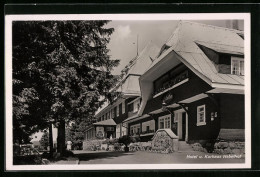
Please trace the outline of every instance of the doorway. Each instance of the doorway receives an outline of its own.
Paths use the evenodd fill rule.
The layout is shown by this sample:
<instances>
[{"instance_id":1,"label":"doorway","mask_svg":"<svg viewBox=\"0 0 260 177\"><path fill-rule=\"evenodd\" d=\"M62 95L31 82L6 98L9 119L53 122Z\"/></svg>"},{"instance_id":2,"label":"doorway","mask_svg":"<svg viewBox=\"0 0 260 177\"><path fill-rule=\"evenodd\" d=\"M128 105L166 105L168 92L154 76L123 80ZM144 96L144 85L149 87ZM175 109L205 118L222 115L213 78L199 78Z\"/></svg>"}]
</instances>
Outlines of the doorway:
<instances>
[{"instance_id":1,"label":"doorway","mask_svg":"<svg viewBox=\"0 0 260 177\"><path fill-rule=\"evenodd\" d=\"M186 141L188 138L188 129L187 131L188 123L188 118L187 114L183 109L179 109L179 110L174 111L174 122L176 125L177 130L175 130L176 134L179 138L180 141Z\"/></svg>"}]
</instances>

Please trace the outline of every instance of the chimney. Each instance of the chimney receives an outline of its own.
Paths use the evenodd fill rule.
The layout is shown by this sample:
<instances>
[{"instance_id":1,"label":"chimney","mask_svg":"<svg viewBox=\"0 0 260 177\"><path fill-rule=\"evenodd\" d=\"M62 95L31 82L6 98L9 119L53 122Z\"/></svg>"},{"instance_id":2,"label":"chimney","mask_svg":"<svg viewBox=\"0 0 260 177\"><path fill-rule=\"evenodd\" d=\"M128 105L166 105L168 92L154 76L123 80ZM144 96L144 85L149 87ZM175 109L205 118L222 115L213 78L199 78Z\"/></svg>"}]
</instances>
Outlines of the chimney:
<instances>
[{"instance_id":1,"label":"chimney","mask_svg":"<svg viewBox=\"0 0 260 177\"><path fill-rule=\"evenodd\" d=\"M229 28L239 30L238 24L238 20L227 20L226 23L226 27Z\"/></svg>"}]
</instances>

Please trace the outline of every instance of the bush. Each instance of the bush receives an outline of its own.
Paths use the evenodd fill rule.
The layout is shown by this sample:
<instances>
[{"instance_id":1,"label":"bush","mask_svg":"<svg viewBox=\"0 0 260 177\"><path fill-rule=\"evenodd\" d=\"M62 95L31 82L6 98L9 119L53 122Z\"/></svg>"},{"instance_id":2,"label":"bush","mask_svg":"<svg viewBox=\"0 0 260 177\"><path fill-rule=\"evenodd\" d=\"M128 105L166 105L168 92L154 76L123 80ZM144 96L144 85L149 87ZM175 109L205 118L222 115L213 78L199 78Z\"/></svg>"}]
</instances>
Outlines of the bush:
<instances>
[{"instance_id":1,"label":"bush","mask_svg":"<svg viewBox=\"0 0 260 177\"><path fill-rule=\"evenodd\" d=\"M139 142L140 141L140 137L131 137L127 135L125 135L123 136L118 139L118 143L121 143L124 144L127 148L130 144L131 143Z\"/></svg>"},{"instance_id":2,"label":"bush","mask_svg":"<svg viewBox=\"0 0 260 177\"><path fill-rule=\"evenodd\" d=\"M113 145L116 143L118 143L118 139L114 138L115 139L107 139L103 141L102 140L102 144Z\"/></svg>"}]
</instances>

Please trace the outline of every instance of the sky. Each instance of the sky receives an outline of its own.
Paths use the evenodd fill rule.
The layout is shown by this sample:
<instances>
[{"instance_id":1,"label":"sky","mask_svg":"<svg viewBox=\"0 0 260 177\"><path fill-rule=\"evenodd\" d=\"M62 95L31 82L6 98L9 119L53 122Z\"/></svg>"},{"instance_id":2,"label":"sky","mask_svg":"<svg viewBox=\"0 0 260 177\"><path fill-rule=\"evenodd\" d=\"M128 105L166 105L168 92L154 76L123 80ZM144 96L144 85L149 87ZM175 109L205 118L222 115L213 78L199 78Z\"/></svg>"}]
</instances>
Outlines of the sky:
<instances>
[{"instance_id":1,"label":"sky","mask_svg":"<svg viewBox=\"0 0 260 177\"><path fill-rule=\"evenodd\" d=\"M111 55L111 59L120 59L120 65L113 70L112 74L120 74L121 71L128 62L136 56L137 52L137 34L138 36L138 49L140 53L147 43L151 41L160 48L164 44L174 31L179 21L174 20L170 21L166 20L154 21L141 21L128 20L124 21L112 21L105 27L111 27L115 29L114 33L110 37L110 43L107 45L110 50L109 55ZM227 20L196 20L194 22L223 27L227 26ZM243 22L239 20L239 29L243 31Z\"/></svg>"}]
</instances>

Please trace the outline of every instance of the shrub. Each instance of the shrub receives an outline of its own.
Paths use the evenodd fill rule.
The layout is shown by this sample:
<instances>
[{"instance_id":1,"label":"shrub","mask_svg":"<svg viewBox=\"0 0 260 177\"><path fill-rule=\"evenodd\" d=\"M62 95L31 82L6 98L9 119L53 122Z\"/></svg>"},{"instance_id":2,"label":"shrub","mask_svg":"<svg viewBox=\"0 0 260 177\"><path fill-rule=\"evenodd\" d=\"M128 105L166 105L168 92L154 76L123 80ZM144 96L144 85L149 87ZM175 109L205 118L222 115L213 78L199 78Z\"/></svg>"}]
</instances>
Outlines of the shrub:
<instances>
[{"instance_id":1,"label":"shrub","mask_svg":"<svg viewBox=\"0 0 260 177\"><path fill-rule=\"evenodd\" d=\"M125 135L123 136L118 139L118 143L121 143L124 144L127 148L130 144L131 143L139 142L140 141L140 137L132 137Z\"/></svg>"}]
</instances>

